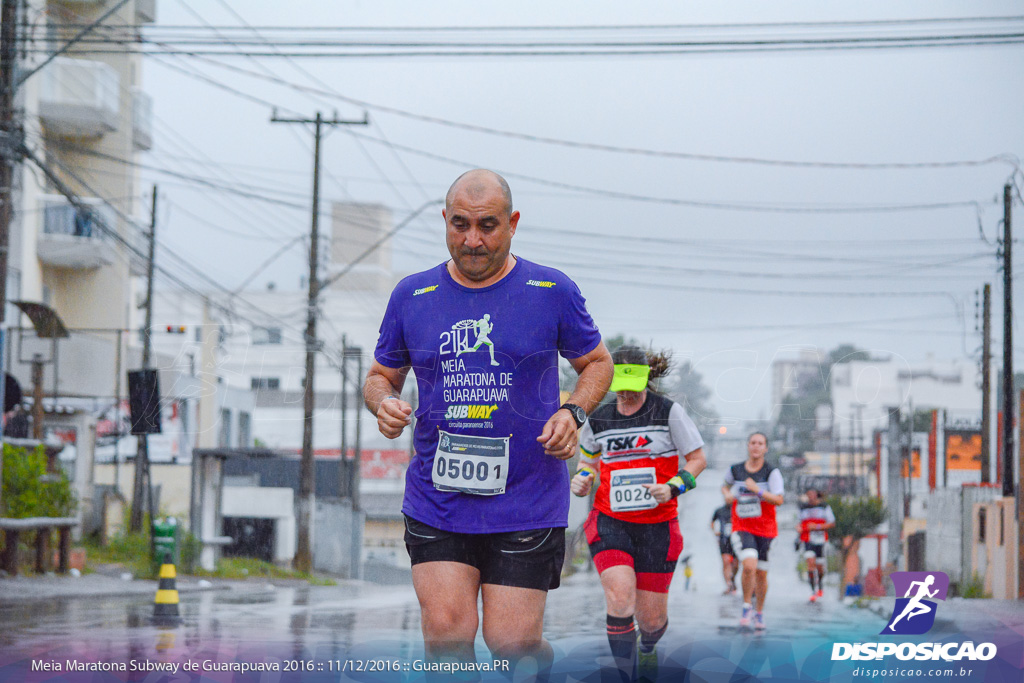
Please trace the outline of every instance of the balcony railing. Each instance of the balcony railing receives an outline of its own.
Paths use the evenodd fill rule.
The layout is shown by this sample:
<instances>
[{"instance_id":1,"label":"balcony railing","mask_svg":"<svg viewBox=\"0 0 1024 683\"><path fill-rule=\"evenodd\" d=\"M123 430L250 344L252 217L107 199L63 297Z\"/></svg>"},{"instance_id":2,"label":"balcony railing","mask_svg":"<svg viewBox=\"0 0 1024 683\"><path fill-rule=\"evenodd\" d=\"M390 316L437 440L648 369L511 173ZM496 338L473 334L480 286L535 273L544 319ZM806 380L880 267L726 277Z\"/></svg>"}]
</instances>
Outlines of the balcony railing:
<instances>
[{"instance_id":1,"label":"balcony railing","mask_svg":"<svg viewBox=\"0 0 1024 683\"><path fill-rule=\"evenodd\" d=\"M102 62L64 57L59 57L43 68L39 108L41 119L48 130L57 134L75 137L94 137L116 130L119 122L119 76L113 68Z\"/></svg>"},{"instance_id":2,"label":"balcony railing","mask_svg":"<svg viewBox=\"0 0 1024 683\"><path fill-rule=\"evenodd\" d=\"M61 268L92 269L113 263L115 256L114 248L99 222L101 221L112 230L116 227L114 213L99 200L91 198L81 200L89 210L80 210L60 195L44 195L41 201L42 229L37 238L37 255L40 261L48 265Z\"/></svg>"},{"instance_id":3,"label":"balcony railing","mask_svg":"<svg viewBox=\"0 0 1024 683\"><path fill-rule=\"evenodd\" d=\"M148 150L152 148L152 99L144 92L137 88L132 91L133 117L133 143L135 148L141 150Z\"/></svg>"},{"instance_id":4,"label":"balcony railing","mask_svg":"<svg viewBox=\"0 0 1024 683\"><path fill-rule=\"evenodd\" d=\"M156 15L156 0L135 0L135 22L139 24L155 23ZM73 6L82 6L84 9L88 7L105 9L106 0L59 0L64 4Z\"/></svg>"}]
</instances>

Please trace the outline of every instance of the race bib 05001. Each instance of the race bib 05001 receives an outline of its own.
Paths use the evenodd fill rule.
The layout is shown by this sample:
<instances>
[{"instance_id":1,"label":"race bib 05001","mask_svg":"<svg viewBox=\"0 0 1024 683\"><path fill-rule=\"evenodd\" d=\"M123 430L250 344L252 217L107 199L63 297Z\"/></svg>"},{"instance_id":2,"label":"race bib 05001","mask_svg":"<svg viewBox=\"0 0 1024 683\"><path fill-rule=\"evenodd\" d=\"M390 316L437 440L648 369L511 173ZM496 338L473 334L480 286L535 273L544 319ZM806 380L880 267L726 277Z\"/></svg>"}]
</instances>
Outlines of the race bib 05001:
<instances>
[{"instance_id":1,"label":"race bib 05001","mask_svg":"<svg viewBox=\"0 0 1024 683\"><path fill-rule=\"evenodd\" d=\"M508 471L510 437L495 438L453 434L440 430L438 445L434 458L432 473L433 485L439 490L460 492L477 495L496 495L505 493Z\"/></svg>"}]
</instances>

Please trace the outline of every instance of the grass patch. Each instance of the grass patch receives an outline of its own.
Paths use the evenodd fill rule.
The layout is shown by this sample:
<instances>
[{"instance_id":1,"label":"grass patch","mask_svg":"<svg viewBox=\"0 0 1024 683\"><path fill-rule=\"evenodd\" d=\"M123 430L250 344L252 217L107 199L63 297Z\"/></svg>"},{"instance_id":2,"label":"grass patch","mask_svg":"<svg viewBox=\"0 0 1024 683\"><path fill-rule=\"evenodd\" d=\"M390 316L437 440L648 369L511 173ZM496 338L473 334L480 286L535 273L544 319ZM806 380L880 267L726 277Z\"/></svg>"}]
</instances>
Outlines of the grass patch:
<instances>
[{"instance_id":1,"label":"grass patch","mask_svg":"<svg viewBox=\"0 0 1024 683\"><path fill-rule=\"evenodd\" d=\"M156 572L151 559L150 544L148 536L142 533L128 533L114 537L105 547L94 538L83 539L82 545L87 549L87 570L90 565L104 564L121 566L138 578L155 578Z\"/></svg>"},{"instance_id":2,"label":"grass patch","mask_svg":"<svg viewBox=\"0 0 1024 683\"><path fill-rule=\"evenodd\" d=\"M106 546L100 545L95 538L83 539L83 544L87 550L86 572L92 573L95 565L114 565L123 567L125 571L130 571L136 578L157 578L159 567L150 559L150 540L146 533L128 534L115 536ZM179 575L192 575L200 577L232 579L262 578L267 579L296 579L308 581L313 586L332 586L338 584L332 579L303 572L292 571L255 558L231 557L221 559L215 571L207 571L197 567L190 571L187 566L178 567ZM186 537L182 550L182 564L186 566L188 554L198 555L196 551L191 551Z\"/></svg>"},{"instance_id":3,"label":"grass patch","mask_svg":"<svg viewBox=\"0 0 1024 683\"><path fill-rule=\"evenodd\" d=\"M197 568L195 575L203 577L233 579L262 578L273 579L296 579L308 581L312 585L329 586L337 584L334 580L307 573L284 569L273 564L259 559L242 557L221 558L214 572Z\"/></svg>"}]
</instances>

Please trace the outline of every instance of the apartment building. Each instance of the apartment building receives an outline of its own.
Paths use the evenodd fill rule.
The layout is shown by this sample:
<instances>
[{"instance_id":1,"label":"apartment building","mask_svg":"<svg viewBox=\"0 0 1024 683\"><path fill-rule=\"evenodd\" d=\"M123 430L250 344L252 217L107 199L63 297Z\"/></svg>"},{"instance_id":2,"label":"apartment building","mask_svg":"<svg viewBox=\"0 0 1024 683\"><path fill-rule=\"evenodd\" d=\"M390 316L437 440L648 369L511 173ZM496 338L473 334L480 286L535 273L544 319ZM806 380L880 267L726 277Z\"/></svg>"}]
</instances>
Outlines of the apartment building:
<instances>
[{"instance_id":1,"label":"apartment building","mask_svg":"<svg viewBox=\"0 0 1024 683\"><path fill-rule=\"evenodd\" d=\"M16 211L11 233L8 299L41 302L53 307L69 328L126 329L131 325L132 277L143 274L144 263L125 246L126 242L144 253L144 235L138 226L148 224L148 209L135 165L139 154L151 147L151 101L142 89L142 59L131 42L141 26L155 19L155 0L131 0L103 22L93 35L109 37L111 43L80 42L46 64L22 84L16 101L22 115L27 145L95 214L77 210L30 161L21 165L16 182ZM46 2L31 0L23 7L19 45L23 47L19 71L26 74L42 64L47 56L112 8L112 3L101 0L69 0ZM100 222L116 232L123 242L105 231ZM79 386L75 394L91 390Z\"/></svg>"}]
</instances>

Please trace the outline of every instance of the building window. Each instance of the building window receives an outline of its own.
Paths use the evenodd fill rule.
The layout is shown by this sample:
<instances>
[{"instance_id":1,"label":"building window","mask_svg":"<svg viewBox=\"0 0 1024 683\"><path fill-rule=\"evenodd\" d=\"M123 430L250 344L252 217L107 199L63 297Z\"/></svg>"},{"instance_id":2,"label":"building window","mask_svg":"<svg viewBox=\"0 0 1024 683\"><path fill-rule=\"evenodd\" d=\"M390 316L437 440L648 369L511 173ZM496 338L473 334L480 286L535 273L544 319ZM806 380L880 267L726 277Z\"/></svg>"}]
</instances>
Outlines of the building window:
<instances>
[{"instance_id":1,"label":"building window","mask_svg":"<svg viewBox=\"0 0 1024 683\"><path fill-rule=\"evenodd\" d=\"M231 411L228 409L221 409L221 417L220 432L218 442L218 447L230 447L231 429Z\"/></svg>"},{"instance_id":2,"label":"building window","mask_svg":"<svg viewBox=\"0 0 1024 683\"><path fill-rule=\"evenodd\" d=\"M265 389L266 390L276 390L280 389L280 379L276 377L253 377L251 380L251 388L255 390Z\"/></svg>"},{"instance_id":3,"label":"building window","mask_svg":"<svg viewBox=\"0 0 1024 683\"><path fill-rule=\"evenodd\" d=\"M247 412L239 412L239 419L238 446L242 448L248 448L251 444L251 415Z\"/></svg>"},{"instance_id":4,"label":"building window","mask_svg":"<svg viewBox=\"0 0 1024 683\"><path fill-rule=\"evenodd\" d=\"M999 546L1003 546L1005 543L1005 514L1006 506L999 506L999 537L998 542Z\"/></svg>"},{"instance_id":5,"label":"building window","mask_svg":"<svg viewBox=\"0 0 1024 683\"><path fill-rule=\"evenodd\" d=\"M978 515L978 543L982 544L986 543L986 529L987 515L986 508L983 506L979 508Z\"/></svg>"},{"instance_id":6,"label":"building window","mask_svg":"<svg viewBox=\"0 0 1024 683\"><path fill-rule=\"evenodd\" d=\"M253 329L252 334L252 338L253 344L259 345L278 344L282 344L282 332L280 327L258 327Z\"/></svg>"}]
</instances>

